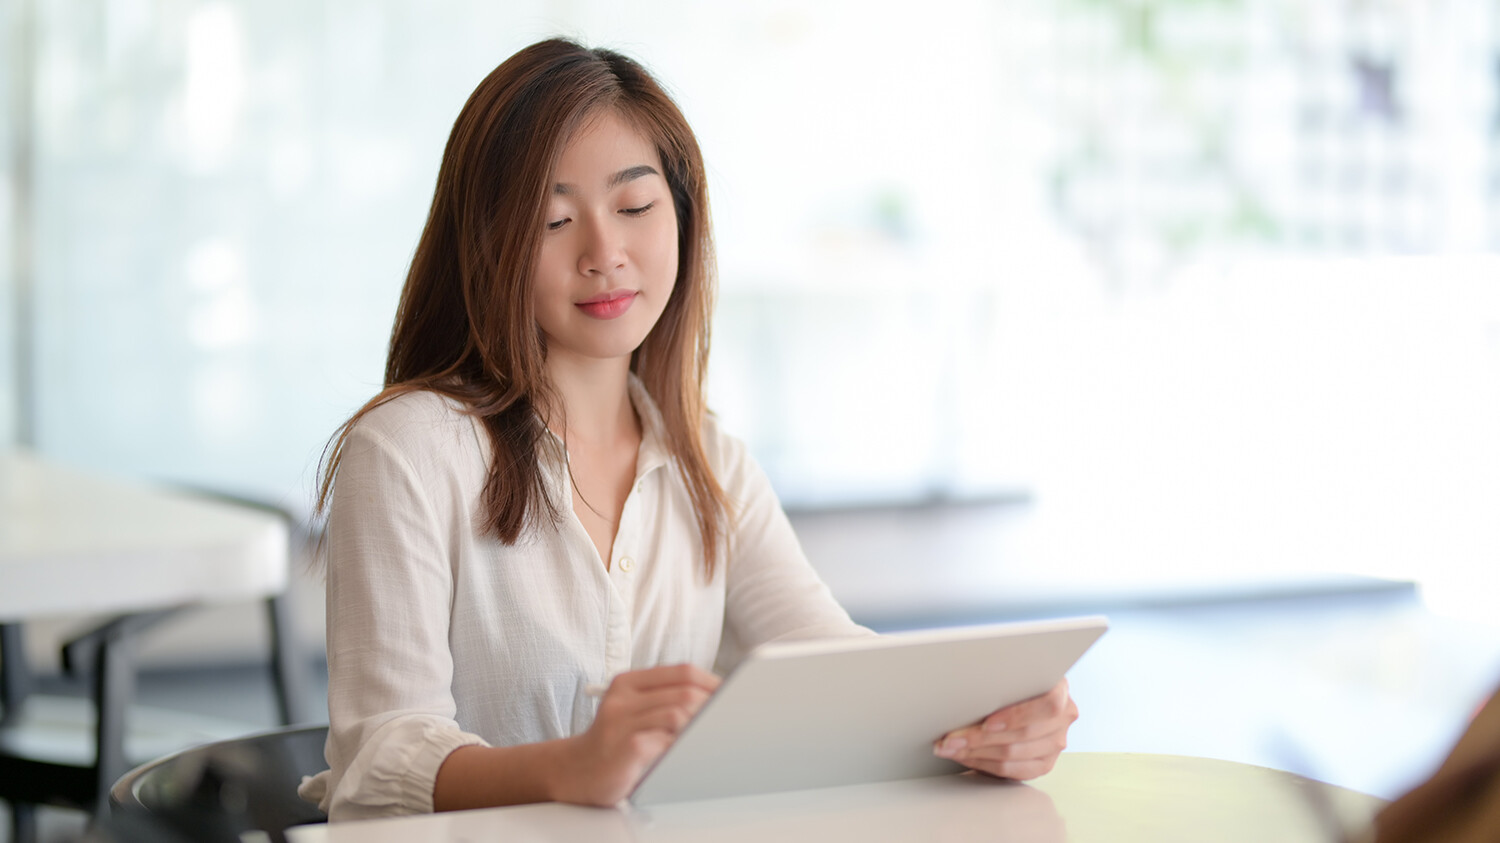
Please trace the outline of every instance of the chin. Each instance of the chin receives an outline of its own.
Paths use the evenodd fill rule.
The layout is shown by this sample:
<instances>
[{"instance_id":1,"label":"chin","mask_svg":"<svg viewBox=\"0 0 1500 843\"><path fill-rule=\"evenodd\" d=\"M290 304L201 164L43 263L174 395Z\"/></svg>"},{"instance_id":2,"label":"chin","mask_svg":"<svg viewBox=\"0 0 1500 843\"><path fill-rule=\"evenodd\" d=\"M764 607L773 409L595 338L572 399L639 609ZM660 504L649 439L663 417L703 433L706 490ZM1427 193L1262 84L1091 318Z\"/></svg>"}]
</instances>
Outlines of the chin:
<instances>
[{"instance_id":1,"label":"chin","mask_svg":"<svg viewBox=\"0 0 1500 843\"><path fill-rule=\"evenodd\" d=\"M643 337L641 340L631 343L627 341L617 342L595 342L560 345L569 352L583 358L602 360L609 360L623 358L628 358L645 342Z\"/></svg>"},{"instance_id":2,"label":"chin","mask_svg":"<svg viewBox=\"0 0 1500 843\"><path fill-rule=\"evenodd\" d=\"M620 320L602 324L591 320L572 322L561 326L564 330L548 331L543 328L549 350L563 353L584 359L615 359L632 355L644 342L655 322L649 325L635 324L621 324Z\"/></svg>"}]
</instances>

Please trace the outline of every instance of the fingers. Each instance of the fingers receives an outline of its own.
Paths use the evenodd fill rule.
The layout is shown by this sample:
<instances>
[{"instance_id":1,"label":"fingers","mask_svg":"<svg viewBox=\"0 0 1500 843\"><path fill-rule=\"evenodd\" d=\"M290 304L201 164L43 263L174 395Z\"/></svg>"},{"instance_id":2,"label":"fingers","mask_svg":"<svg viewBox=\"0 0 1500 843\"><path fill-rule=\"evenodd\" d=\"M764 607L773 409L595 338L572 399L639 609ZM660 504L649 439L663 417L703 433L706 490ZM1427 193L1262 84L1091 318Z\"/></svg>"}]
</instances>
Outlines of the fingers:
<instances>
[{"instance_id":1,"label":"fingers","mask_svg":"<svg viewBox=\"0 0 1500 843\"><path fill-rule=\"evenodd\" d=\"M969 758L980 757L1006 760L1016 758L1033 757L1049 751L1060 752L1066 746L1066 729L1060 729L1027 739L1011 740L1002 735L986 735L982 733L966 730L951 733L934 743L934 754L965 763Z\"/></svg>"},{"instance_id":2,"label":"fingers","mask_svg":"<svg viewBox=\"0 0 1500 843\"><path fill-rule=\"evenodd\" d=\"M1066 734L1054 734L1035 740L1016 743L970 745L957 754L956 760L972 767L975 762L986 763L1023 762L1038 760L1058 756L1066 747Z\"/></svg>"},{"instance_id":3,"label":"fingers","mask_svg":"<svg viewBox=\"0 0 1500 843\"><path fill-rule=\"evenodd\" d=\"M1022 729L1031 724L1051 721L1063 714L1068 706L1072 704L1067 680L1064 678L1046 693L1001 709L986 717L981 724L993 732L1005 729Z\"/></svg>"},{"instance_id":4,"label":"fingers","mask_svg":"<svg viewBox=\"0 0 1500 843\"><path fill-rule=\"evenodd\" d=\"M1049 772L1066 746L1066 730L1032 740L1013 742L969 743L962 739L948 738L935 749L935 753L976 770L1000 777L1019 779L1033 778Z\"/></svg>"},{"instance_id":5,"label":"fingers","mask_svg":"<svg viewBox=\"0 0 1500 843\"><path fill-rule=\"evenodd\" d=\"M673 737L696 715L721 682L717 676L691 665L676 665L628 672L615 677L602 699L596 720L603 728L628 734L642 730L660 730Z\"/></svg>"},{"instance_id":6,"label":"fingers","mask_svg":"<svg viewBox=\"0 0 1500 843\"><path fill-rule=\"evenodd\" d=\"M564 801L610 806L628 794L651 764L661 756L720 684L719 677L688 664L626 672L616 676L604 692L593 725L583 734L572 739L574 770L571 789L566 791Z\"/></svg>"},{"instance_id":7,"label":"fingers","mask_svg":"<svg viewBox=\"0 0 1500 843\"><path fill-rule=\"evenodd\" d=\"M979 762L964 765L974 770L992 776L1019 781L1027 781L1050 773L1056 763L1057 755L1046 758L1024 761L1009 761L997 763L987 762Z\"/></svg>"},{"instance_id":8,"label":"fingers","mask_svg":"<svg viewBox=\"0 0 1500 843\"><path fill-rule=\"evenodd\" d=\"M945 738L959 737L968 743L1013 743L1034 740L1061 730L1066 730L1078 717L1077 706L1068 694L1066 679L1046 694L1001 709L984 718L980 723L950 732Z\"/></svg>"},{"instance_id":9,"label":"fingers","mask_svg":"<svg viewBox=\"0 0 1500 843\"><path fill-rule=\"evenodd\" d=\"M630 671L617 675L610 684L610 692L619 689L627 689L638 692L668 687L689 686L700 688L709 693L717 689L722 680L714 674L690 664L681 664Z\"/></svg>"},{"instance_id":10,"label":"fingers","mask_svg":"<svg viewBox=\"0 0 1500 843\"><path fill-rule=\"evenodd\" d=\"M673 734L680 730L702 707L721 682L718 676L691 665L677 665L628 672L617 676L611 683L600 705L599 719L626 721L634 728L663 728Z\"/></svg>"},{"instance_id":11,"label":"fingers","mask_svg":"<svg viewBox=\"0 0 1500 843\"><path fill-rule=\"evenodd\" d=\"M674 739L693 719L693 712L680 706L663 706L648 710L635 712L630 723L630 728L636 731L658 731Z\"/></svg>"},{"instance_id":12,"label":"fingers","mask_svg":"<svg viewBox=\"0 0 1500 843\"><path fill-rule=\"evenodd\" d=\"M1068 729L1078 716L1077 706L1070 697L1065 679L1047 693L997 711L977 724L949 733L934 744L934 753L991 775L1019 779L1034 778L1049 772L1066 745Z\"/></svg>"},{"instance_id":13,"label":"fingers","mask_svg":"<svg viewBox=\"0 0 1500 843\"><path fill-rule=\"evenodd\" d=\"M623 692L610 695L601 705L600 716L615 716L629 722L631 728L661 728L675 735L691 720L712 695L701 687L690 685L661 686L644 692Z\"/></svg>"},{"instance_id":14,"label":"fingers","mask_svg":"<svg viewBox=\"0 0 1500 843\"><path fill-rule=\"evenodd\" d=\"M1004 715L992 715L976 727L972 727L975 740L985 743L1012 743L1034 740L1061 730L1065 732L1078 717L1078 708L1071 698L1066 698L1058 708L1047 707L1030 710L1035 719L1022 719Z\"/></svg>"}]
</instances>

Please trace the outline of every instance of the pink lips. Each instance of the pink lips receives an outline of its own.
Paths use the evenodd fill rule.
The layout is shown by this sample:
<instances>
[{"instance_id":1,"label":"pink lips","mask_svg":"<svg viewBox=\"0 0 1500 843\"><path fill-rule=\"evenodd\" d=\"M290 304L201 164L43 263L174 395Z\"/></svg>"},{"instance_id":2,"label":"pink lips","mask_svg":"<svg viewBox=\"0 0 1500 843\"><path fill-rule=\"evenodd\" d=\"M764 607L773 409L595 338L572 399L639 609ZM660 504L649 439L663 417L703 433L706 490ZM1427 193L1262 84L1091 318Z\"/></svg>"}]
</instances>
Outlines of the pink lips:
<instances>
[{"instance_id":1,"label":"pink lips","mask_svg":"<svg viewBox=\"0 0 1500 843\"><path fill-rule=\"evenodd\" d=\"M595 296L583 301L574 304L587 315L597 319L613 319L625 313L629 308L638 294L636 291L622 290L616 290Z\"/></svg>"}]
</instances>

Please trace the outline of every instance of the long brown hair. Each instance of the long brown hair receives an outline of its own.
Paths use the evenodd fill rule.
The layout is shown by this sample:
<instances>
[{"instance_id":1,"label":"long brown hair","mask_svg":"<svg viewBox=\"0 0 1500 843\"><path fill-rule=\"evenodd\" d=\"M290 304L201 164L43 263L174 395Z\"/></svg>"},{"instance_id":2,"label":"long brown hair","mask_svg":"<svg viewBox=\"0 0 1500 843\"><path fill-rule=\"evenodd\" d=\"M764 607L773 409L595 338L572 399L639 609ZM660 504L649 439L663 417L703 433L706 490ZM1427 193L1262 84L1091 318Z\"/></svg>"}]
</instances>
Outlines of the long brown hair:
<instances>
[{"instance_id":1,"label":"long brown hair","mask_svg":"<svg viewBox=\"0 0 1500 843\"><path fill-rule=\"evenodd\" d=\"M557 502L550 500L539 458L546 430L536 411L553 405L554 393L544 372L545 344L534 317L531 294L551 175L569 138L599 111L611 108L656 146L677 216L679 267L674 289L658 321L631 359L631 367L660 408L668 447L691 496L704 551L705 575L711 580L730 517L728 501L709 464L702 438L705 376L716 275L704 167L697 141L679 109L646 70L625 55L550 39L521 50L490 73L473 92L457 118L441 161L433 202L402 292L387 357L384 390L340 427L325 456L316 508L326 511L345 442L354 426L373 408L407 391L430 390L458 399L485 424L494 454L480 504L483 527L506 543L515 543L524 528L558 518Z\"/></svg>"}]
</instances>

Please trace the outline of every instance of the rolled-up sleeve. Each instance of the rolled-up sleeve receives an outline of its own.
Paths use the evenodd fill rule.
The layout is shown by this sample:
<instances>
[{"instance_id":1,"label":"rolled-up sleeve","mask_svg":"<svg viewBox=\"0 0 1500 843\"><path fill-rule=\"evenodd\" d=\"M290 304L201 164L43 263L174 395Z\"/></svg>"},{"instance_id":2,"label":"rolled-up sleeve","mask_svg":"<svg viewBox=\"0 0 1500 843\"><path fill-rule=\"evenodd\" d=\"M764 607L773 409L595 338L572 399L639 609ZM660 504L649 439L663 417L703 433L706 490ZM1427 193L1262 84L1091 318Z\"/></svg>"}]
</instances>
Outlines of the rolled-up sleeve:
<instances>
[{"instance_id":1,"label":"rolled-up sleeve","mask_svg":"<svg viewBox=\"0 0 1500 843\"><path fill-rule=\"evenodd\" d=\"M457 485L446 480L440 458L398 447L377 428L362 423L354 428L344 446L327 526L329 707L330 731L325 751L331 770L305 782L302 791L335 821L433 811L433 787L439 767L455 748L485 741L458 726L452 685L454 667L448 640L455 577L450 550L454 530L466 528L468 513L463 501L450 499Z\"/></svg>"}]
</instances>

